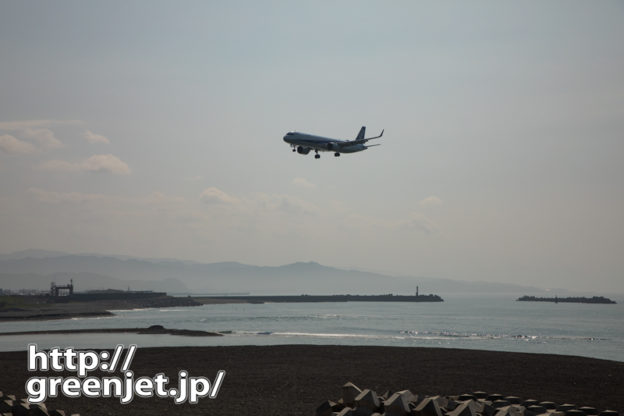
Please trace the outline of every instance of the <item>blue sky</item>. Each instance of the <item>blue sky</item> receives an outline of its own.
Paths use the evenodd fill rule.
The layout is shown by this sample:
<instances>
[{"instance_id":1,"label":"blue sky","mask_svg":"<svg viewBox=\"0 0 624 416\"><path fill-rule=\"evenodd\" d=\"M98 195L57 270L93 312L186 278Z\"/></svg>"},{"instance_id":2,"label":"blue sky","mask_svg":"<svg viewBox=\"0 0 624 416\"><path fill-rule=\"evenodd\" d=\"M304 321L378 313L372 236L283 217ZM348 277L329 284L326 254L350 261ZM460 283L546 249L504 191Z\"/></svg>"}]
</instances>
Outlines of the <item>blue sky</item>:
<instances>
[{"instance_id":1,"label":"blue sky","mask_svg":"<svg viewBox=\"0 0 624 416\"><path fill-rule=\"evenodd\" d=\"M329 265L405 275L522 283L540 286L623 292L624 202L624 136L624 7L622 2L357 2L45 2L0 2L0 214L1 253L29 248L181 258L208 262L229 260L268 265L313 260ZM291 153L281 138L290 129L343 138L353 138L364 124L370 136L386 128L382 147L337 158L326 152L320 160Z\"/></svg>"}]
</instances>

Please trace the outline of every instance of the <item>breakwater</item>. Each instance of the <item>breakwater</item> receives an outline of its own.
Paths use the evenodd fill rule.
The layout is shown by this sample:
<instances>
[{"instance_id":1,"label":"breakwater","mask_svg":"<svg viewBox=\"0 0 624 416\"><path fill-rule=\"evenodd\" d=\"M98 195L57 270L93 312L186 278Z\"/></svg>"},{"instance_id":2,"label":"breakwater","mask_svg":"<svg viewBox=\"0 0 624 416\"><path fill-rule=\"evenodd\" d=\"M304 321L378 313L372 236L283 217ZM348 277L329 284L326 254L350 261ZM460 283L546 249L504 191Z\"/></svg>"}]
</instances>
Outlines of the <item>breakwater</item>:
<instances>
[{"instance_id":1,"label":"breakwater","mask_svg":"<svg viewBox=\"0 0 624 416\"><path fill-rule=\"evenodd\" d=\"M595 296L590 298L586 297L567 297L563 298L557 297L543 297L527 296L523 296L519 298L518 297L517 301L528 301L543 302L566 303L578 303L601 304L616 304L616 302L610 299L606 298L602 296Z\"/></svg>"},{"instance_id":2,"label":"breakwater","mask_svg":"<svg viewBox=\"0 0 624 416\"><path fill-rule=\"evenodd\" d=\"M432 294L426 295L395 295L391 294L377 295L347 295L287 295L279 296L275 295L263 296L208 296L193 299L201 303L233 303L237 302L244 303L300 303L323 302L444 302L440 296Z\"/></svg>"}]
</instances>

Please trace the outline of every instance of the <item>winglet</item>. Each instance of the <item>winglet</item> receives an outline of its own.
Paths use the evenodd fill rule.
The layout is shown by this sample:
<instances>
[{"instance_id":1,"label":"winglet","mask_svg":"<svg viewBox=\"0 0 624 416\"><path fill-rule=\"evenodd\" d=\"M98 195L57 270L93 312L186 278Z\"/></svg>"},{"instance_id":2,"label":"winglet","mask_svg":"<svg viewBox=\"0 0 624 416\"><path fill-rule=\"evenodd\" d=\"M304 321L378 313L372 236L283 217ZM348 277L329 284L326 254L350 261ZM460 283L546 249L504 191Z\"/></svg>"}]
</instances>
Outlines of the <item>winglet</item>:
<instances>
[{"instance_id":1,"label":"winglet","mask_svg":"<svg viewBox=\"0 0 624 416\"><path fill-rule=\"evenodd\" d=\"M380 134L380 135L373 137L368 138L365 140L368 140L380 138L383 136L384 130L383 128L382 131Z\"/></svg>"}]
</instances>

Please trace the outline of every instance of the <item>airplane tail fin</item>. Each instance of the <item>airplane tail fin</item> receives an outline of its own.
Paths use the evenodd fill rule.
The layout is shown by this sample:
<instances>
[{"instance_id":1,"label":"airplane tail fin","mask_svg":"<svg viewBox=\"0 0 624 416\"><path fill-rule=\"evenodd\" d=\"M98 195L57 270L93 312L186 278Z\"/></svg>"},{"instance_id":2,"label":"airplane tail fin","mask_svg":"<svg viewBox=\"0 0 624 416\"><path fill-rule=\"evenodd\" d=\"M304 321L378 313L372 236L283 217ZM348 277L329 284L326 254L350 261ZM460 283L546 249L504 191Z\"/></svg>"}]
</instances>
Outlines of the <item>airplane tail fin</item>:
<instances>
[{"instance_id":1,"label":"airplane tail fin","mask_svg":"<svg viewBox=\"0 0 624 416\"><path fill-rule=\"evenodd\" d=\"M361 140L365 138L365 133L366 127L364 126L362 126L355 140Z\"/></svg>"}]
</instances>

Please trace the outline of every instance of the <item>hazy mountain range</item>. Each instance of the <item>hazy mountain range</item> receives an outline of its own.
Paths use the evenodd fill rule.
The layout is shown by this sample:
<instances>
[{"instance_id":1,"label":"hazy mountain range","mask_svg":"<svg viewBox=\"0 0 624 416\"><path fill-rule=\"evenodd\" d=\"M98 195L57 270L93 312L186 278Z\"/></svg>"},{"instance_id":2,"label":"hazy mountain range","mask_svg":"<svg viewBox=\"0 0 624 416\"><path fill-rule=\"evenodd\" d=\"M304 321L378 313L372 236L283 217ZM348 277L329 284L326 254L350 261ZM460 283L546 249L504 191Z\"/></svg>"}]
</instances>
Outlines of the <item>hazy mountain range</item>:
<instances>
[{"instance_id":1,"label":"hazy mountain range","mask_svg":"<svg viewBox=\"0 0 624 416\"><path fill-rule=\"evenodd\" d=\"M484 282L476 282L424 277L400 277L362 271L340 269L321 265L315 262L300 262L279 266L257 266L231 262L207 263L165 259L143 259L124 256L77 254L37 250L28 250L0 256L0 289L34 289L47 290L53 280L58 284L67 284L72 278L77 291L112 288L121 289L167 291L171 293L239 293L262 294L413 294L418 284L421 294L434 293L438 294L471 293L490 294L499 293L522 294L544 294L546 290L529 286ZM565 294L569 291L558 289L550 293Z\"/></svg>"}]
</instances>

